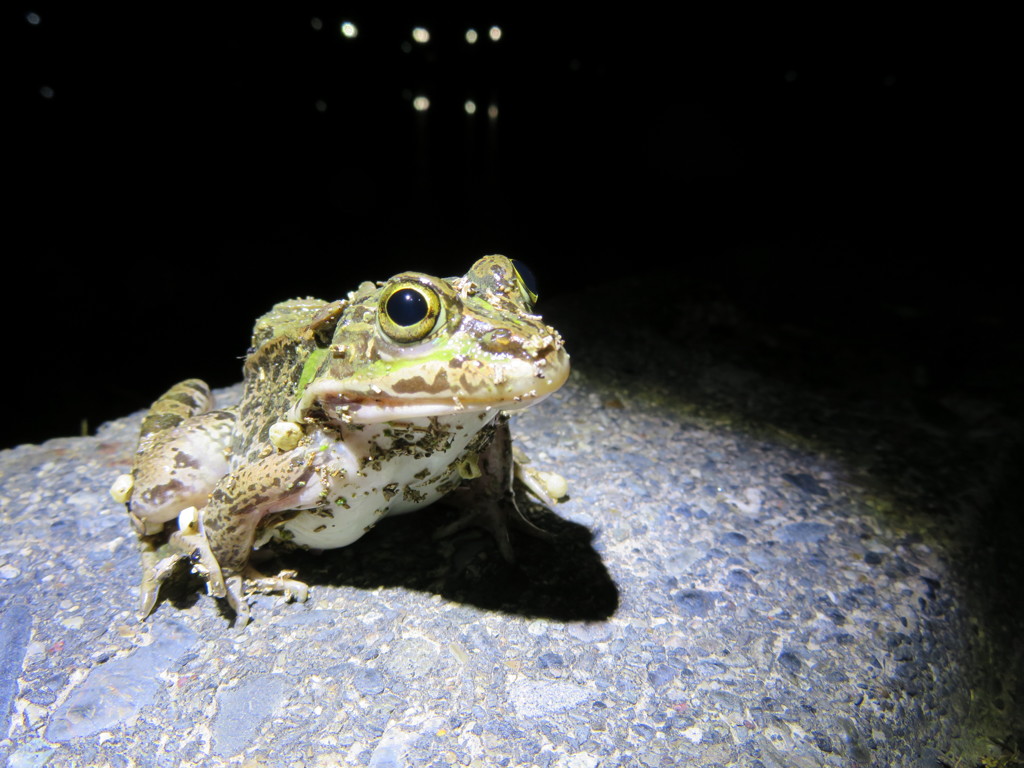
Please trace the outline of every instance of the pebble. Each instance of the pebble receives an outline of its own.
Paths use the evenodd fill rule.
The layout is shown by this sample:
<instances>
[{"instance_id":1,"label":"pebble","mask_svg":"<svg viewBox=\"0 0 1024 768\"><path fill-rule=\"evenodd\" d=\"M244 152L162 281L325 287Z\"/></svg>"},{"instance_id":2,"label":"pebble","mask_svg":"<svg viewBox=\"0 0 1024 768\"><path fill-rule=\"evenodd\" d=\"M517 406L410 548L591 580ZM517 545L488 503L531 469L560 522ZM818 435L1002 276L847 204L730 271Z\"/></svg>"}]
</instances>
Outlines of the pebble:
<instances>
[{"instance_id":1,"label":"pebble","mask_svg":"<svg viewBox=\"0 0 1024 768\"><path fill-rule=\"evenodd\" d=\"M385 688L385 682L384 677L379 670L366 668L359 670L353 678L353 685L362 695L374 695L382 693Z\"/></svg>"},{"instance_id":2,"label":"pebble","mask_svg":"<svg viewBox=\"0 0 1024 768\"><path fill-rule=\"evenodd\" d=\"M688 589L675 594L673 598L678 609L686 616L704 618L714 611L718 593L692 589Z\"/></svg>"},{"instance_id":3,"label":"pebble","mask_svg":"<svg viewBox=\"0 0 1024 768\"><path fill-rule=\"evenodd\" d=\"M801 521L784 525L780 533L781 540L788 544L803 543L807 544L819 542L827 538L833 527L823 522L815 522Z\"/></svg>"},{"instance_id":4,"label":"pebble","mask_svg":"<svg viewBox=\"0 0 1024 768\"><path fill-rule=\"evenodd\" d=\"M0 578L7 579L13 579L20 575L20 570L14 566L8 564L0 565Z\"/></svg>"},{"instance_id":5,"label":"pebble","mask_svg":"<svg viewBox=\"0 0 1024 768\"><path fill-rule=\"evenodd\" d=\"M509 698L517 713L522 717L541 717L553 714L575 706L593 695L587 688L571 683L528 680L521 680L509 685Z\"/></svg>"}]
</instances>

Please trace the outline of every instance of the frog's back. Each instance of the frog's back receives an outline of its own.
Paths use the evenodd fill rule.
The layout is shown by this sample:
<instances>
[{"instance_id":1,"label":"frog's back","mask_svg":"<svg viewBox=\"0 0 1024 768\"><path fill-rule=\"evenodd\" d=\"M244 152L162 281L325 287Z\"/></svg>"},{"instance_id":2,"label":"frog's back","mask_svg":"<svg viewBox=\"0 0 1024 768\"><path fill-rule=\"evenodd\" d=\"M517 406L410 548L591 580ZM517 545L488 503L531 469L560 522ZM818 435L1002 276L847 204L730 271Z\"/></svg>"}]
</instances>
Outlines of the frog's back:
<instances>
[{"instance_id":1,"label":"frog's back","mask_svg":"<svg viewBox=\"0 0 1024 768\"><path fill-rule=\"evenodd\" d=\"M278 304L256 321L249 353L244 366L245 386L238 414L238 428L235 436L234 461L243 463L268 450L270 444L267 433L271 425L281 420L294 401L295 393L307 362L326 350L344 302L329 303L321 299L307 298L289 300Z\"/></svg>"}]
</instances>

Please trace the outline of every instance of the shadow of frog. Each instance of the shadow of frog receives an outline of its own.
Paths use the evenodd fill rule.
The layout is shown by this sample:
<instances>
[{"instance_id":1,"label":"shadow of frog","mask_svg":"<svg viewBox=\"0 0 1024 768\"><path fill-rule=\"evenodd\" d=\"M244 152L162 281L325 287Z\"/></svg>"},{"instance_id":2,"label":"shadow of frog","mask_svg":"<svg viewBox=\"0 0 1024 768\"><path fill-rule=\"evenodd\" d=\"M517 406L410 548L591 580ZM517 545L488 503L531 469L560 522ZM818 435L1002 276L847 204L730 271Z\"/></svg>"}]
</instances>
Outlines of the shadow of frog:
<instances>
[{"instance_id":1,"label":"shadow of frog","mask_svg":"<svg viewBox=\"0 0 1024 768\"><path fill-rule=\"evenodd\" d=\"M541 505L520 499L519 505L526 519L546 534L538 536L512 527L513 562L504 560L493 537L484 529L470 526L450 535L437 536L463 514L440 503L418 512L384 519L371 531L345 548L316 552L297 548L279 553L274 564L298 571L298 578L310 585L348 586L364 589L399 586L437 594L445 599L482 608L561 621L608 619L618 607L619 592L592 544L593 535L587 527L565 520ZM272 566L261 564L261 569L272 573Z\"/></svg>"}]
</instances>

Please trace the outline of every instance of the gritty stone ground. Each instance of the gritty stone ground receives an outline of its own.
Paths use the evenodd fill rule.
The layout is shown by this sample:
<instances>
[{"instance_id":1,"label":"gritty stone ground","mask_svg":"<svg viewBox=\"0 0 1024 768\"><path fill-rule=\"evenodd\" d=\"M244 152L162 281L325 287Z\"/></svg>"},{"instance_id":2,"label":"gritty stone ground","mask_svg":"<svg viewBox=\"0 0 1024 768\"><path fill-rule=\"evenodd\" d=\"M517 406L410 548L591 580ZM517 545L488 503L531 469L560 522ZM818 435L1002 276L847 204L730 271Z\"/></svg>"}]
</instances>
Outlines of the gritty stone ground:
<instances>
[{"instance_id":1,"label":"gritty stone ground","mask_svg":"<svg viewBox=\"0 0 1024 768\"><path fill-rule=\"evenodd\" d=\"M56 440L0 452L0 756L11 766L181 766L185 765L352 766L747 766L765 768L1010 765L1020 726L1020 600L1008 588L1021 582L1011 477L1021 455L1019 414L1003 399L973 395L971 386L922 386L901 356L833 344L827 335L762 327L730 305L696 304L680 317L641 306L616 309L637 322L606 327L600 291L545 315L566 336L576 371L559 394L514 418L513 431L538 468L558 470L569 480L570 499L553 510L531 507L531 517L555 538L515 537L516 563L505 563L486 533L471 528L439 540L432 535L455 515L443 506L384 522L353 546L325 553L285 552L275 557L313 586L308 603L290 605L273 596L253 597L253 624L237 632L225 607L183 578L144 624L136 619L138 556L125 513L106 494L111 481L129 465L140 413L103 426L95 437Z\"/></svg>"}]
</instances>

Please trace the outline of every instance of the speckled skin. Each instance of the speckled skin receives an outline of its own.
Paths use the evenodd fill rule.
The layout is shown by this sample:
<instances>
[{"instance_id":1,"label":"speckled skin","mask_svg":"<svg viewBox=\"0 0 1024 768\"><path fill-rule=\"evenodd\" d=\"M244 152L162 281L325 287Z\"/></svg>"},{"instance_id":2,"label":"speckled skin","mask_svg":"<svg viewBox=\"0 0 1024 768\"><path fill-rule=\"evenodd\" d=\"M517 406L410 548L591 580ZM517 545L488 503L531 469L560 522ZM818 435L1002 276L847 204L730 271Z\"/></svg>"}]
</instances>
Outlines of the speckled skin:
<instances>
[{"instance_id":1,"label":"speckled skin","mask_svg":"<svg viewBox=\"0 0 1024 768\"><path fill-rule=\"evenodd\" d=\"M495 527L503 552L510 552L504 521L515 510L511 484L516 470L504 411L536 403L561 386L568 374L568 358L559 335L532 312L532 296L510 260L498 255L479 260L465 277L445 280L409 271L380 284L365 283L345 299L332 302L310 299L281 302L256 322L250 353L244 365L245 389L239 406L215 411L208 387L195 378L178 384L155 402L145 419L131 476L120 477L112 493L125 503L143 546L142 613L152 611L161 584L179 560L188 559L215 596L227 598L243 622L249 619L243 584L305 598L306 587L286 572L268 580L247 567L253 548L273 539L324 549L347 545L368 531L382 516L419 509L464 484L474 489L463 497ZM423 319L393 318L395 294L425 308ZM527 482L538 495L545 496L543 484ZM291 431L286 439L273 432L283 426Z\"/></svg>"}]
</instances>

